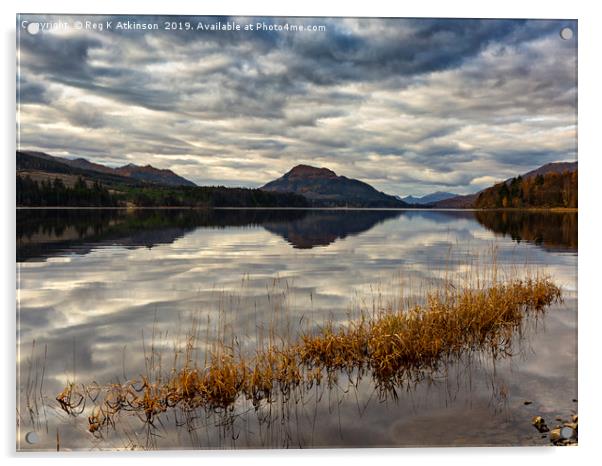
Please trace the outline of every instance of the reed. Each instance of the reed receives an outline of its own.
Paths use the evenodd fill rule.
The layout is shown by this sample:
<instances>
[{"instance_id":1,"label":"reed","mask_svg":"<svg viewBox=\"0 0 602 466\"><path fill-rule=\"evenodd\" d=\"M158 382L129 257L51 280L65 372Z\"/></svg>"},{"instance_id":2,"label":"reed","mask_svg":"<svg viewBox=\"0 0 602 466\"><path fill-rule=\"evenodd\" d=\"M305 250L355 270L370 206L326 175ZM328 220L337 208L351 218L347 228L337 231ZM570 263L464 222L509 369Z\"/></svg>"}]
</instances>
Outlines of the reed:
<instances>
[{"instance_id":1,"label":"reed","mask_svg":"<svg viewBox=\"0 0 602 466\"><path fill-rule=\"evenodd\" d=\"M543 312L546 307L561 299L561 291L548 277L536 276L530 278L499 281L495 273L492 280L478 280L460 285L447 280L438 288L426 292L420 304L403 304L402 300L378 312L364 313L344 325L327 322L315 331L304 331L292 341L271 336L267 344L258 346L251 355L244 355L234 350L235 346L222 341L214 345L208 358L202 362L192 356L196 331L189 337L182 367L172 369L168 374L142 378L124 383L93 388L95 404L88 417L89 430L94 433L105 426L114 425L116 415L121 412L133 412L152 426L159 414L176 407L186 411L202 408L217 410L233 410L238 399L246 398L257 408L264 402L271 402L277 395L286 398L297 386L306 389L325 380L330 382L342 371L369 374L379 390L391 390L407 381L418 380L424 372L433 371L451 358L458 358L468 352L487 351L497 357L510 354L513 335L517 332L528 314ZM92 399L90 387L69 384L56 398L63 410L74 415L83 412L82 399Z\"/></svg>"}]
</instances>

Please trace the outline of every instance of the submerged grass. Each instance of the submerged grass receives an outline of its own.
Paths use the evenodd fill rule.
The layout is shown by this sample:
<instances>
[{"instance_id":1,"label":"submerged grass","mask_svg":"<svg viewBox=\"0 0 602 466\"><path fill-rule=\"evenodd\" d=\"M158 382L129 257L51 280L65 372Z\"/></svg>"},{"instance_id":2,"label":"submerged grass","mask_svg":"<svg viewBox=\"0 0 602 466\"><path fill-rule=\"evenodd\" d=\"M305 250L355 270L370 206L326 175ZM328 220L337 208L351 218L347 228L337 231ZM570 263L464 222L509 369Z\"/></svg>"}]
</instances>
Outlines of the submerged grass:
<instances>
[{"instance_id":1,"label":"submerged grass","mask_svg":"<svg viewBox=\"0 0 602 466\"><path fill-rule=\"evenodd\" d=\"M395 393L395 388L410 380L417 380L426 372L437 370L441 364L469 352L487 351L497 357L510 354L513 335L519 330L527 314L542 312L545 307L561 299L561 291L549 278L538 276L525 279L479 281L472 284L456 285L448 280L436 290L426 293L422 304L398 304L368 315L364 314L342 326L328 322L317 330L303 332L293 341L270 338L268 344L259 346L253 354L245 356L223 341L214 346L208 358L203 363L194 357L195 337L189 337L182 367L173 369L166 375L142 377L122 384L79 386L70 383L56 398L64 411L73 415L82 413L84 400L91 399L95 407L88 413L89 431L96 432L103 427L114 425L116 415L121 412L133 412L152 426L159 414L176 407L186 411L201 408L220 410L234 409L235 402L243 396L258 408L263 401L271 402L277 394L286 400L292 390L332 382L340 372L370 374L377 388Z\"/></svg>"}]
</instances>

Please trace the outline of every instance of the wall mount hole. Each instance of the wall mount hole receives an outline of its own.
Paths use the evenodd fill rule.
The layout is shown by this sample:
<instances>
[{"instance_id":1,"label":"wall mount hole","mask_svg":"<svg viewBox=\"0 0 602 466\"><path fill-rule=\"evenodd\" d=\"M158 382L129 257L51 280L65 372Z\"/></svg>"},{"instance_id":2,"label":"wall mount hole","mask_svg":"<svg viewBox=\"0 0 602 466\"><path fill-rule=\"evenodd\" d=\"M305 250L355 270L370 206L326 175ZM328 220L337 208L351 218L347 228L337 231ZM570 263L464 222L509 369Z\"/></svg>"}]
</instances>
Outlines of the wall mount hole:
<instances>
[{"instance_id":1,"label":"wall mount hole","mask_svg":"<svg viewBox=\"0 0 602 466\"><path fill-rule=\"evenodd\" d=\"M573 36L573 31L572 29L568 27L565 27L561 29L560 33L560 37L565 40L570 40Z\"/></svg>"},{"instance_id":2,"label":"wall mount hole","mask_svg":"<svg viewBox=\"0 0 602 466\"><path fill-rule=\"evenodd\" d=\"M27 443L32 445L37 443L39 440L38 434L36 432L32 431L30 432L29 432L25 435L25 439Z\"/></svg>"},{"instance_id":3,"label":"wall mount hole","mask_svg":"<svg viewBox=\"0 0 602 466\"><path fill-rule=\"evenodd\" d=\"M34 22L27 24L27 29L28 33L34 35L39 33L40 27L39 23Z\"/></svg>"}]
</instances>

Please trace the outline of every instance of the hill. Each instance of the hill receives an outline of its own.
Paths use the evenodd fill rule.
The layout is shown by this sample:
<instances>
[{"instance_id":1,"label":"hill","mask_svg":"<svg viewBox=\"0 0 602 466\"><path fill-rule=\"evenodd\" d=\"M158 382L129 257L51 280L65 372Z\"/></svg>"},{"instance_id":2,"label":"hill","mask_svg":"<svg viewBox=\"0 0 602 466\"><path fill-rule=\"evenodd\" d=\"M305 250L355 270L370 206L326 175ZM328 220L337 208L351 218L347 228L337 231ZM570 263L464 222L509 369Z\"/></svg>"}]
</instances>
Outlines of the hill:
<instances>
[{"instance_id":1,"label":"hill","mask_svg":"<svg viewBox=\"0 0 602 466\"><path fill-rule=\"evenodd\" d=\"M577 207L577 180L578 162L559 162L549 163L514 178L510 178L495 185L472 194L457 196L433 203L435 208L475 208L536 207Z\"/></svg>"},{"instance_id":2,"label":"hill","mask_svg":"<svg viewBox=\"0 0 602 466\"><path fill-rule=\"evenodd\" d=\"M574 162L555 162L546 164L538 168L524 174L522 176L523 179L534 177L538 175L545 175L550 173L554 173L559 174L566 172L572 172L578 170L578 162L576 161ZM509 179L505 182L509 182L513 179Z\"/></svg>"},{"instance_id":3,"label":"hill","mask_svg":"<svg viewBox=\"0 0 602 466\"><path fill-rule=\"evenodd\" d=\"M507 208L577 208L578 191L577 176L577 170L560 172L550 171L544 174L540 174L523 177L519 176L508 181L497 184L480 192L474 204L476 208L484 209Z\"/></svg>"},{"instance_id":4,"label":"hill","mask_svg":"<svg viewBox=\"0 0 602 466\"><path fill-rule=\"evenodd\" d=\"M266 184L259 189L266 191L283 193L288 192L302 195L308 199L313 206L320 207L408 207L408 204L397 198L381 192L365 182L339 175L327 168L318 168L306 165L298 165L279 178Z\"/></svg>"}]
</instances>

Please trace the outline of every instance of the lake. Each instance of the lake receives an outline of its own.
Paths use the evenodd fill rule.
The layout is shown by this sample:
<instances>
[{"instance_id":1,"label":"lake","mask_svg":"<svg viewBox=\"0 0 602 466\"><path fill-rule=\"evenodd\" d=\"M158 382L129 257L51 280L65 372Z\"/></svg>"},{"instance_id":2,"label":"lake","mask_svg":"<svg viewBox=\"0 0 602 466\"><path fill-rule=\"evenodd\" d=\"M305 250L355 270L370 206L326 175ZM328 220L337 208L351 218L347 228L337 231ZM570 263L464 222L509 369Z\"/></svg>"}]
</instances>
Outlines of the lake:
<instances>
[{"instance_id":1,"label":"lake","mask_svg":"<svg viewBox=\"0 0 602 466\"><path fill-rule=\"evenodd\" d=\"M531 425L532 416L541 415L552 424L557 416L566 418L577 411L577 213L567 212L403 210L284 210L246 209L200 210L22 209L17 211L18 449L57 449L57 435L61 449L209 448L419 446L551 445ZM300 330L315 328L329 320L344 324L361 309L378 309L399 298L411 299L446 276L461 275L468 267L486 263L493 256L502 270L519 271L526 269L546 271L563 291L563 302L550 307L539 319L530 319L513 344L513 354L495 359L481 353L446 364L433 374L388 393L380 392L369 377L343 373L334 383L311 387L255 409L250 402L241 399L229 410L163 413L154 427L144 423L135 413L122 413L114 426L94 435L88 432L86 414L93 404L82 405L82 416L68 416L54 399L68 382L105 385L138 377L148 370L149 361L167 372L192 327L207 345L197 350L201 362L215 337L227 338L243 352L253 347L267 332L293 340ZM29 431L38 434L35 443L24 440Z\"/></svg>"}]
</instances>

